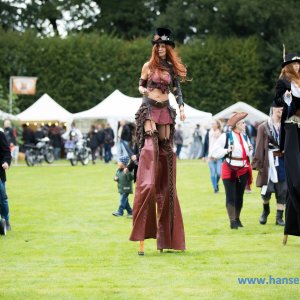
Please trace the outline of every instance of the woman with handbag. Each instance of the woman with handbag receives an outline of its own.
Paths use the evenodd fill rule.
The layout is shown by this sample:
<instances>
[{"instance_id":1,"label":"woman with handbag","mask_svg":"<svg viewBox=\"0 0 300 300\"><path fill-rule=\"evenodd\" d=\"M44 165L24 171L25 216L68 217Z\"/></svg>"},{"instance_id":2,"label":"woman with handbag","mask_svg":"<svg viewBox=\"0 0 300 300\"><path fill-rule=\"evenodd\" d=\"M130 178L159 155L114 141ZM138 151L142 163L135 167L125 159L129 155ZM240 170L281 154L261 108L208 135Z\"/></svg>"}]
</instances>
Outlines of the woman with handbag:
<instances>
[{"instance_id":1,"label":"woman with handbag","mask_svg":"<svg viewBox=\"0 0 300 300\"><path fill-rule=\"evenodd\" d=\"M230 132L224 133L218 138L214 145L211 153L216 159L225 157L222 165L221 178L222 178L226 194L226 207L230 223L230 229L237 229L243 226L240 220L240 216L243 205L243 197L246 186L251 184L252 180L252 171L249 159L253 148L248 137L245 133L245 118L248 114L244 112L239 112L232 115L227 124L233 129Z\"/></svg>"},{"instance_id":2,"label":"woman with handbag","mask_svg":"<svg viewBox=\"0 0 300 300\"><path fill-rule=\"evenodd\" d=\"M168 93L172 90L179 107L181 121L185 121L184 106L179 82L186 80L186 68L181 62L174 50L175 44L170 38L171 30L164 28L158 28L152 42L152 53L149 61L143 66L139 83L139 91L143 96L143 101L136 115L136 137L140 154L139 159L136 184L136 189L133 208L133 226L130 241L140 241L139 255L144 255L144 240L150 238L157 239L157 249L162 251L166 249L185 250L185 240L183 222L176 189L176 157L173 151L173 142L176 111L170 106Z\"/></svg>"}]
</instances>

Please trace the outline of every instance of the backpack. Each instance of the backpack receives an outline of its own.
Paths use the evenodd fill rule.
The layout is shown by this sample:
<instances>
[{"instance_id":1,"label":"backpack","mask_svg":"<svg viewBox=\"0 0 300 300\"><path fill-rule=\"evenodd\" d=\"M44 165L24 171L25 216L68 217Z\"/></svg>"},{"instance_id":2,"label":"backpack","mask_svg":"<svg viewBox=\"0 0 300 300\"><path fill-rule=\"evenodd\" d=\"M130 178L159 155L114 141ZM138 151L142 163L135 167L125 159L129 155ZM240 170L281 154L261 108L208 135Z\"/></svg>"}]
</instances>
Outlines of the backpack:
<instances>
[{"instance_id":1,"label":"backpack","mask_svg":"<svg viewBox=\"0 0 300 300\"><path fill-rule=\"evenodd\" d=\"M231 132L226 132L226 142L224 148L228 148L228 143L230 140L230 145L233 145L234 144L232 132L230 131ZM248 142L248 136L246 134L242 134L244 139L246 142L247 144Z\"/></svg>"},{"instance_id":2,"label":"backpack","mask_svg":"<svg viewBox=\"0 0 300 300\"><path fill-rule=\"evenodd\" d=\"M110 144L112 147L114 144L114 142L112 134L112 130L110 129L105 129L104 132L104 143L106 144Z\"/></svg>"}]
</instances>

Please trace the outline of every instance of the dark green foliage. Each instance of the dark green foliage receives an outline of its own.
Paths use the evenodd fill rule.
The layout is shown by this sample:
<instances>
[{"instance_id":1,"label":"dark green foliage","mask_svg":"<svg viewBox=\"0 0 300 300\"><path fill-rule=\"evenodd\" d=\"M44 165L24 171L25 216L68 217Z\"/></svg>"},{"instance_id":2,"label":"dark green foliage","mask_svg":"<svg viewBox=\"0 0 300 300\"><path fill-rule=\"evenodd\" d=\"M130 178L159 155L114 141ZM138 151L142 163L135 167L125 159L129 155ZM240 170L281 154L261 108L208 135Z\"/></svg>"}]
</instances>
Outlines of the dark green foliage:
<instances>
[{"instance_id":1,"label":"dark green foliage","mask_svg":"<svg viewBox=\"0 0 300 300\"><path fill-rule=\"evenodd\" d=\"M165 26L171 28L177 46L187 67L192 81L182 85L186 102L200 109L214 113L237 101L244 101L266 112L273 98L275 81L279 74L282 60L282 42L286 45L287 52L299 51L298 38L299 18L296 0L270 0L266 1L230 0L151 0L147 1L127 0L121 1L109 0L68 0L64 1L52 0L32 1L21 9L16 7L25 1L17 0L12 2L4 1L0 3L0 50L0 58L1 62L0 75L4 105L8 94L9 77L17 75L38 77L37 94L33 96L19 96L14 102L14 108L25 109L41 95L46 92L67 109L73 112L89 109L116 89L130 96L138 96L137 85L143 63L148 60L151 52L150 40L156 26ZM59 38L57 24L63 19L62 11L68 11L70 21L66 29L67 38ZM44 38L52 35L57 37Z\"/></svg>"},{"instance_id":2,"label":"dark green foliage","mask_svg":"<svg viewBox=\"0 0 300 300\"><path fill-rule=\"evenodd\" d=\"M106 97L116 89L120 89L125 94L132 96L139 96L137 88L142 66L150 57L151 50L150 37L146 39L137 39L131 42L125 41L102 34L73 35L65 39L61 39L57 37L40 39L29 33L22 35L15 33L2 33L0 37L0 59L7 62L0 71L4 92L8 94L8 84L9 76L38 76L37 91L36 96L20 96L14 104L22 110L26 108L44 93L47 93L65 108L72 112L77 112L90 108ZM260 96L266 89L263 82L262 66L258 40L254 38L245 39L229 38L225 39L209 38L204 41L195 41L184 46L178 47L184 63L188 66L189 77L193 80L182 85L186 102L200 109L215 113L236 101L243 101L256 106L262 106Z\"/></svg>"},{"instance_id":3,"label":"dark green foliage","mask_svg":"<svg viewBox=\"0 0 300 300\"><path fill-rule=\"evenodd\" d=\"M96 16L97 20L94 25L91 29L110 34L113 34L121 38L128 39L132 39L140 36L144 36L149 33L152 29L152 21L156 16L155 12L148 6L142 1L130 0L123 1L115 0L111 0L109 1L96 1L101 9L101 13Z\"/></svg>"},{"instance_id":4,"label":"dark green foliage","mask_svg":"<svg viewBox=\"0 0 300 300\"><path fill-rule=\"evenodd\" d=\"M18 19L17 8L13 6L9 3L2 1L0 1L0 25L1 29L6 30L15 28Z\"/></svg>"},{"instance_id":5,"label":"dark green foliage","mask_svg":"<svg viewBox=\"0 0 300 300\"><path fill-rule=\"evenodd\" d=\"M299 0L289 0L285 1L279 0L269 0L265 1L257 0L230 0L226 1L222 0L174 0L169 2L165 13L158 16L154 25L168 25L173 29L176 39L182 42L190 38L209 36L214 35L221 37L235 36L240 37L248 37L254 35L262 38L262 40L273 43L276 42L281 33L286 33L297 30L300 24L298 13Z\"/></svg>"},{"instance_id":6,"label":"dark green foliage","mask_svg":"<svg viewBox=\"0 0 300 300\"><path fill-rule=\"evenodd\" d=\"M238 101L243 101L257 107L260 103L260 95L265 89L263 82L263 78L261 60L257 50L258 46L258 42L255 38L245 39L230 38L226 39L207 38L204 42L196 41L181 49L181 53L184 63L187 63L189 76L193 81L182 84L186 102L193 106L209 112L215 113Z\"/></svg>"},{"instance_id":7,"label":"dark green foliage","mask_svg":"<svg viewBox=\"0 0 300 300\"><path fill-rule=\"evenodd\" d=\"M80 34L71 36L66 39L61 39L57 37L40 39L29 33L22 35L15 33L2 33L0 35L0 60L6 62L0 70L0 76L4 94L8 94L9 76L38 76L37 94L33 96L20 96L13 106L18 106L21 110L25 109L43 94L47 93L63 106L72 112L77 112L91 107L97 104L117 88L127 95L138 96L137 86L142 64L146 61L150 53L150 42L143 39L132 42L127 42L104 35L89 34L85 35Z\"/></svg>"},{"instance_id":8,"label":"dark green foliage","mask_svg":"<svg viewBox=\"0 0 300 300\"><path fill-rule=\"evenodd\" d=\"M17 31L23 32L29 29L34 31L40 36L57 36L83 30L89 28L94 25L96 21L96 17L99 13L99 8L96 3L90 0L32 0L32 1L16 0L12 1L7 0L0 2L0 27L5 30L9 30L13 29Z\"/></svg>"}]
</instances>

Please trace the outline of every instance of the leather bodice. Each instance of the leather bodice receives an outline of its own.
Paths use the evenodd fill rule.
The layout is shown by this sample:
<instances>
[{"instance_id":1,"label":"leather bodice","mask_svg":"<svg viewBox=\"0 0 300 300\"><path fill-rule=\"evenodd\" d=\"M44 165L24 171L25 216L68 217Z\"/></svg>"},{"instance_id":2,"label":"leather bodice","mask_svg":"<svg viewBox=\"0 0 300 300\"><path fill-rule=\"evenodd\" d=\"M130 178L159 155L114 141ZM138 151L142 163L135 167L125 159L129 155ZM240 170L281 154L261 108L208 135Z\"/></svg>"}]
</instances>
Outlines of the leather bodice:
<instances>
[{"instance_id":1,"label":"leather bodice","mask_svg":"<svg viewBox=\"0 0 300 300\"><path fill-rule=\"evenodd\" d=\"M171 76L170 73L166 72L163 72L165 73L160 75L157 71L153 73L152 73L148 80L147 85L147 87L150 91L154 89L158 89L161 90L162 93L169 93L170 91Z\"/></svg>"}]
</instances>

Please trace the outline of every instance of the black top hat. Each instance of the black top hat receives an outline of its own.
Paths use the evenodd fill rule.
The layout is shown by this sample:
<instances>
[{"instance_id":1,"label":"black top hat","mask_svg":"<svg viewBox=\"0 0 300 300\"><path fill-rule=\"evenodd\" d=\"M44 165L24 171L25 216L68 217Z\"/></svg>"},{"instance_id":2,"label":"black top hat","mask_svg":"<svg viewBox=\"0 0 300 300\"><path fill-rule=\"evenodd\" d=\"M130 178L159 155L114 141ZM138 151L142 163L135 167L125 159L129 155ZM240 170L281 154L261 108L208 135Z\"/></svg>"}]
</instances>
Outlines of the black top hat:
<instances>
[{"instance_id":1,"label":"black top hat","mask_svg":"<svg viewBox=\"0 0 300 300\"><path fill-rule=\"evenodd\" d=\"M283 107L285 102L277 102L273 101L271 107L273 107L278 108Z\"/></svg>"},{"instance_id":2,"label":"black top hat","mask_svg":"<svg viewBox=\"0 0 300 300\"><path fill-rule=\"evenodd\" d=\"M282 64L282 68L287 65L294 62L300 62L300 55L299 57L297 53L289 53L287 54L286 54L284 58L284 62Z\"/></svg>"},{"instance_id":3,"label":"black top hat","mask_svg":"<svg viewBox=\"0 0 300 300\"><path fill-rule=\"evenodd\" d=\"M157 44L162 43L169 45L171 45L174 49L175 47L175 43L172 41L170 39L171 30L170 30L166 28L157 28L156 31L156 33L153 38L152 43L153 45Z\"/></svg>"}]
</instances>

